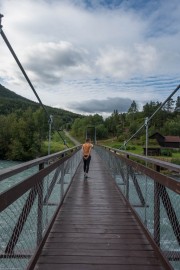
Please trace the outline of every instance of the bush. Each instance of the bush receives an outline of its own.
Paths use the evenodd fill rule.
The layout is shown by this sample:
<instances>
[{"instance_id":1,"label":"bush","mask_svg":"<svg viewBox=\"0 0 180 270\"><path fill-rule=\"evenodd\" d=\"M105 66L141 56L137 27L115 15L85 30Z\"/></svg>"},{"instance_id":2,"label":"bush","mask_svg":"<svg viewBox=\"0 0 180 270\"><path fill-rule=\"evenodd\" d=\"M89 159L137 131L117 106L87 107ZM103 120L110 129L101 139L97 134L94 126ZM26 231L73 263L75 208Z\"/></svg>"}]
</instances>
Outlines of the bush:
<instances>
[{"instance_id":1,"label":"bush","mask_svg":"<svg viewBox=\"0 0 180 270\"><path fill-rule=\"evenodd\" d=\"M172 149L171 148L172 153L180 153L180 149L174 149L176 148Z\"/></svg>"},{"instance_id":2,"label":"bush","mask_svg":"<svg viewBox=\"0 0 180 270\"><path fill-rule=\"evenodd\" d=\"M172 155L172 150L168 149L161 149L160 151L162 156L164 156L171 157Z\"/></svg>"},{"instance_id":3,"label":"bush","mask_svg":"<svg viewBox=\"0 0 180 270\"><path fill-rule=\"evenodd\" d=\"M136 147L134 146L127 146L126 148L127 152L129 150L136 150Z\"/></svg>"},{"instance_id":4,"label":"bush","mask_svg":"<svg viewBox=\"0 0 180 270\"><path fill-rule=\"evenodd\" d=\"M118 136L118 142L122 142L125 141L126 136L122 134Z\"/></svg>"},{"instance_id":5,"label":"bush","mask_svg":"<svg viewBox=\"0 0 180 270\"><path fill-rule=\"evenodd\" d=\"M110 147L117 149L119 149L121 146L120 145L115 143L116 144L112 144ZM121 148L121 150L122 150L122 149Z\"/></svg>"},{"instance_id":6,"label":"bush","mask_svg":"<svg viewBox=\"0 0 180 270\"><path fill-rule=\"evenodd\" d=\"M177 165L180 165L180 158L172 158L171 161L171 163L173 163Z\"/></svg>"},{"instance_id":7,"label":"bush","mask_svg":"<svg viewBox=\"0 0 180 270\"><path fill-rule=\"evenodd\" d=\"M123 145L121 145L118 147L122 150L130 151L131 150L136 150L136 147L134 146L126 146L126 147Z\"/></svg>"}]
</instances>

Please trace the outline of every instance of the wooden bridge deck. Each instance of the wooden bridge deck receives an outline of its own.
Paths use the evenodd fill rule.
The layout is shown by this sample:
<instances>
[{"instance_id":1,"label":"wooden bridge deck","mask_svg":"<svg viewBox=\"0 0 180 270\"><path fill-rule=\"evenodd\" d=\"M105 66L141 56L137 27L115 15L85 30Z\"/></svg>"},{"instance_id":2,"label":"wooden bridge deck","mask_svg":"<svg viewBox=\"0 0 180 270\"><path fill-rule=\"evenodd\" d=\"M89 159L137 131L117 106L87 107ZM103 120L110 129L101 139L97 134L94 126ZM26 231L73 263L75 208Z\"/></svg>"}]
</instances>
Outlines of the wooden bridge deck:
<instances>
[{"instance_id":1,"label":"wooden bridge deck","mask_svg":"<svg viewBox=\"0 0 180 270\"><path fill-rule=\"evenodd\" d=\"M108 270L115 270L119 269L126 270L151 270L164 269L156 255L152 247L144 235L141 229L125 203L123 199L104 164L95 152L93 151L89 174L89 178L84 180L83 175L82 164L80 165L68 194L53 226L50 234L35 267L36 270Z\"/></svg>"}]
</instances>

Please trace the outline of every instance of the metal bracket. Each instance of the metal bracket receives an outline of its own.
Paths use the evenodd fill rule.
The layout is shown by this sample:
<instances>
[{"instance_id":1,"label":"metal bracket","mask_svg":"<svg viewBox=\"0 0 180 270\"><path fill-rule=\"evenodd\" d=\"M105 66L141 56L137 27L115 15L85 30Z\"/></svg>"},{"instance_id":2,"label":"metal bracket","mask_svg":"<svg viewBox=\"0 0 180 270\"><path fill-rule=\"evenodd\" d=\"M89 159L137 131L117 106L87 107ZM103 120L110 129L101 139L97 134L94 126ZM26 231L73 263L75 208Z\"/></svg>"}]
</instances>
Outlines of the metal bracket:
<instances>
[{"instance_id":1,"label":"metal bracket","mask_svg":"<svg viewBox=\"0 0 180 270\"><path fill-rule=\"evenodd\" d=\"M2 28L3 27L1 23L1 19L4 17L1 13L0 16L0 32Z\"/></svg>"}]
</instances>

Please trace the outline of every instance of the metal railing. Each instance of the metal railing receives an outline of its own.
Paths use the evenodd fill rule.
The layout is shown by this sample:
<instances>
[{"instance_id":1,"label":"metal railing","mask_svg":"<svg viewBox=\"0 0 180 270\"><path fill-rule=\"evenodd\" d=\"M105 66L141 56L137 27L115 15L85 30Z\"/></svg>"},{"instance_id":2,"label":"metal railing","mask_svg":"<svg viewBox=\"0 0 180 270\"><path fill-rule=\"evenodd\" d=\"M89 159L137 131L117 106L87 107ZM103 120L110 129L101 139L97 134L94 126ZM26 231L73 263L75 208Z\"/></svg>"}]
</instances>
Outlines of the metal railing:
<instances>
[{"instance_id":1,"label":"metal railing","mask_svg":"<svg viewBox=\"0 0 180 270\"><path fill-rule=\"evenodd\" d=\"M11 184L11 188L3 186L3 190L0 194L0 269L33 269L33 262L35 262L51 228L60 207L63 202L66 193L71 183L74 174L81 160L80 146L28 162L6 169L0 171L0 184L7 182ZM180 166L137 155L111 148L95 146L95 150L99 153L100 157L104 160L124 197L124 198L136 217L153 246L170 262L175 269L179 269L180 259L180 233L179 220L180 216L179 207L180 182L171 178L170 176L161 174L159 169L164 168L169 171L180 173ZM134 159L141 161L137 163Z\"/></svg>"},{"instance_id":2,"label":"metal railing","mask_svg":"<svg viewBox=\"0 0 180 270\"><path fill-rule=\"evenodd\" d=\"M27 269L34 259L44 242L49 232L51 227L73 178L75 172L81 160L80 146L78 146L67 150L28 162L6 169L0 171L0 184L3 188L3 192L0 193L0 269L20 269L18 270ZM7 188L7 185L2 185L7 182L11 184L11 188Z\"/></svg>"},{"instance_id":3,"label":"metal railing","mask_svg":"<svg viewBox=\"0 0 180 270\"><path fill-rule=\"evenodd\" d=\"M126 202L128 204L135 216L154 248L156 250L160 253L162 258L174 269L180 269L180 213L179 209L180 201L180 166L166 162L134 154L116 149L100 146L96 146L95 149L103 160L110 171L112 176L115 180L120 191L123 195ZM177 180L173 179L170 175L171 172L176 173ZM166 171L166 174L161 173Z\"/></svg>"}]
</instances>

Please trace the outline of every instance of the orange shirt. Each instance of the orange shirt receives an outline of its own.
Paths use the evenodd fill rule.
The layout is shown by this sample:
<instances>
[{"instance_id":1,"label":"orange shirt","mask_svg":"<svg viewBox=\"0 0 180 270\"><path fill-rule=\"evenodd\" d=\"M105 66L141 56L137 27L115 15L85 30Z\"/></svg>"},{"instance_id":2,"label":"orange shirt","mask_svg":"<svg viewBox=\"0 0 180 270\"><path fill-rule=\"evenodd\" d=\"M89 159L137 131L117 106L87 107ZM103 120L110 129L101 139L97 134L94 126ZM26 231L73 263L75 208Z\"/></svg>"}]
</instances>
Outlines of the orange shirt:
<instances>
[{"instance_id":1,"label":"orange shirt","mask_svg":"<svg viewBox=\"0 0 180 270\"><path fill-rule=\"evenodd\" d=\"M82 147L83 152L83 156L89 156L91 152L92 146L92 144L90 143L84 143Z\"/></svg>"}]
</instances>

